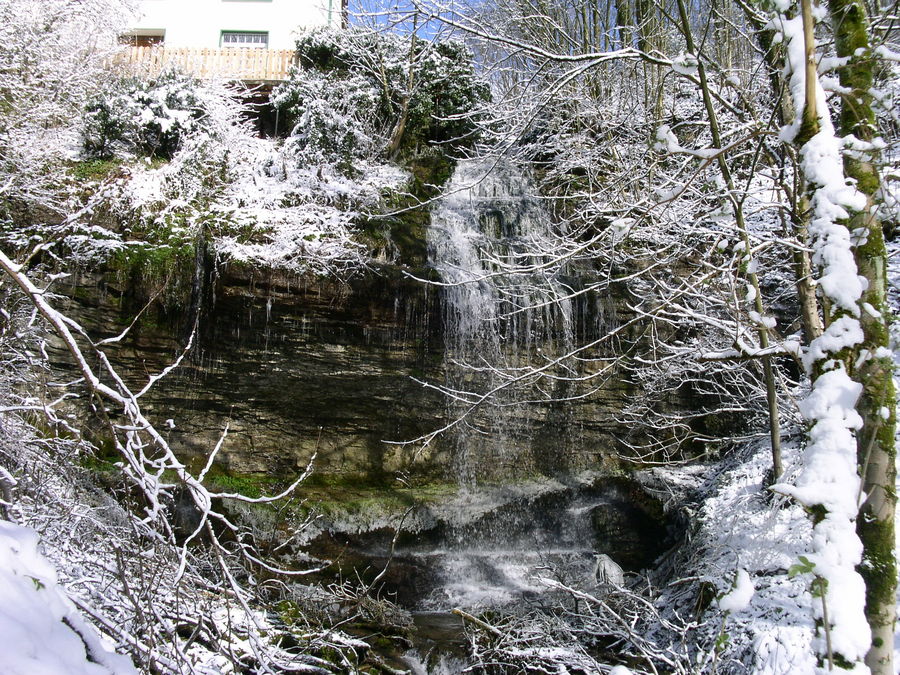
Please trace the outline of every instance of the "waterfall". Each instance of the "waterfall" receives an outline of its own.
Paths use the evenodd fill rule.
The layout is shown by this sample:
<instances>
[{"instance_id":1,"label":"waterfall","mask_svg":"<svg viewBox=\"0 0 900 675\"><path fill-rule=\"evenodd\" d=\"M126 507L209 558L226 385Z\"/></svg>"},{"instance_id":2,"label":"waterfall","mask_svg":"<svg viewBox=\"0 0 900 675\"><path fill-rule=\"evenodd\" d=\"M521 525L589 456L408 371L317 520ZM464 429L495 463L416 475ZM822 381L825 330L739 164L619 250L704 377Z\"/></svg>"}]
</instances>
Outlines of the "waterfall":
<instances>
[{"instance_id":1,"label":"waterfall","mask_svg":"<svg viewBox=\"0 0 900 675\"><path fill-rule=\"evenodd\" d=\"M531 449L537 417L545 413L538 406L547 403L561 394L559 382L546 379L560 368L552 368L542 376L531 373L532 367L543 365L572 347L572 309L566 286L557 278L558 270L549 261L554 247L550 215L525 174L506 161L466 160L459 163L443 197L433 210L427 237L429 261L440 277L445 341L445 387L448 392L448 419L461 421L451 431L456 476L463 486L522 473L541 463ZM480 397L494 391L485 401Z\"/></svg>"}]
</instances>

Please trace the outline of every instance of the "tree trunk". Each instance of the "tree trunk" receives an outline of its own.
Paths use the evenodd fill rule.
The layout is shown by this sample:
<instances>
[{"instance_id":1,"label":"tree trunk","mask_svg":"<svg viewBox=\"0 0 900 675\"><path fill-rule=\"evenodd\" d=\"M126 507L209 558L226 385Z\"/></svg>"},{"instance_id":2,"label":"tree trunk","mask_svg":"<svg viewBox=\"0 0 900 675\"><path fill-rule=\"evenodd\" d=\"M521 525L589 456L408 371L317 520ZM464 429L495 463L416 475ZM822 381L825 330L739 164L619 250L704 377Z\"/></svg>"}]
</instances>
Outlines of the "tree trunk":
<instances>
[{"instance_id":1,"label":"tree trunk","mask_svg":"<svg viewBox=\"0 0 900 675\"><path fill-rule=\"evenodd\" d=\"M633 20L630 0L615 0L617 18L616 21L618 29L621 47L628 47L632 46L632 41L634 20Z\"/></svg>"},{"instance_id":2,"label":"tree trunk","mask_svg":"<svg viewBox=\"0 0 900 675\"><path fill-rule=\"evenodd\" d=\"M723 148L718 118L711 95L704 61L701 54L696 50L685 0L676 0L681 24L679 28L684 36L688 50L698 58L697 70L704 104L707 114L714 148ZM782 456L779 412L775 379L771 356L766 354L762 359L769 417L769 426L773 468L773 478L777 480L782 473ZM742 202L735 198L737 191L733 175L723 153L718 153L717 161L728 191L728 197L733 209L736 223L745 251L749 254L751 248L748 230L745 220ZM754 289L754 310L762 317L765 313L758 276L754 271L748 271L747 279ZM766 350L769 346L769 330L763 325L758 325L757 333L761 349Z\"/></svg>"},{"instance_id":3,"label":"tree trunk","mask_svg":"<svg viewBox=\"0 0 900 675\"><path fill-rule=\"evenodd\" d=\"M802 0L801 5L804 41L805 63L805 72L804 105L800 130L795 141L798 147L802 146L808 141L819 131L818 110L816 98L816 83L818 79L814 32L815 23L812 13L812 2L808 0Z\"/></svg>"},{"instance_id":4,"label":"tree trunk","mask_svg":"<svg viewBox=\"0 0 900 675\"><path fill-rule=\"evenodd\" d=\"M387 156L394 159L399 152L401 147L409 114L409 107L411 99L414 94L415 83L416 41L417 18L414 18L413 31L410 40L410 45L408 57L408 74L406 91L401 105L401 109L396 123L392 131L386 151Z\"/></svg>"},{"instance_id":5,"label":"tree trunk","mask_svg":"<svg viewBox=\"0 0 900 675\"><path fill-rule=\"evenodd\" d=\"M808 250L809 243L808 228L811 210L802 174L796 177L801 181L794 189L784 187L792 207L790 226L785 228L801 246L792 247L791 253L804 340L807 345L821 335L823 330L810 256ZM773 95L777 100L776 115L779 125L787 124L794 116L791 100L786 94L783 72L783 56L777 53L783 48L773 40L774 33L749 10L750 6L744 5L746 19L755 30L756 38L762 53ZM785 161L782 154L778 159Z\"/></svg>"},{"instance_id":6,"label":"tree trunk","mask_svg":"<svg viewBox=\"0 0 900 675\"><path fill-rule=\"evenodd\" d=\"M858 368L856 379L863 384L863 392L857 407L865 425L858 435L858 456L866 499L857 522L857 530L864 547L864 561L859 570L866 583L866 613L874 641L865 661L874 675L893 675L893 654L897 569L894 553L896 450L894 442L896 401L887 322L890 313L886 295L887 258L882 228L872 206L880 181L871 157L861 155L844 157L845 174L856 181L857 188L867 196L869 207L866 212L855 214L850 224L851 231L864 233L864 240L854 249L858 272L868 280L868 289L863 293L861 319L864 337L859 353L870 355ZM848 65L840 70L840 84L850 90L842 100L840 123L842 135L852 134L863 141L873 140L876 126L870 91L873 85L875 63L871 56L866 9L861 0L829 0L829 10L834 27L837 56L850 58Z\"/></svg>"},{"instance_id":7,"label":"tree trunk","mask_svg":"<svg viewBox=\"0 0 900 675\"><path fill-rule=\"evenodd\" d=\"M806 345L822 335L823 325L819 312L819 305L817 300L811 259L807 249L798 247L793 249L791 254L794 268L795 286L797 290L801 324ZM810 207L805 185L802 185L803 193L797 195L796 220L793 224L793 230L796 240L805 247L809 245L808 226Z\"/></svg>"}]
</instances>

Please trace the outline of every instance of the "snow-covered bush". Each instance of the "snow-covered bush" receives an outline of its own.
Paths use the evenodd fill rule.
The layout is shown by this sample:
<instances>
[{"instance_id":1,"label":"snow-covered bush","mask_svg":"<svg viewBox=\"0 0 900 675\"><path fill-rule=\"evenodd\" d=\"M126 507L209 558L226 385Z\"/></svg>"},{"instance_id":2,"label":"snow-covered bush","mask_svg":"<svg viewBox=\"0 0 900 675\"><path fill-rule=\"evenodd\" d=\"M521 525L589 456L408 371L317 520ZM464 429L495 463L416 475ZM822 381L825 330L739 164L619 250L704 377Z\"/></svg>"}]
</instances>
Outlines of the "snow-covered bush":
<instances>
[{"instance_id":1,"label":"snow-covered bush","mask_svg":"<svg viewBox=\"0 0 900 675\"><path fill-rule=\"evenodd\" d=\"M299 112L291 135L286 142L286 151L298 166L316 166L328 164L336 167L349 176L354 172L354 164L363 158L370 157L377 152L379 130L376 125L377 121L378 91L368 79L356 74L345 77L313 70L293 77L290 86L290 108ZM281 97L287 92L280 92Z\"/></svg>"},{"instance_id":2,"label":"snow-covered bush","mask_svg":"<svg viewBox=\"0 0 900 675\"><path fill-rule=\"evenodd\" d=\"M365 262L365 248L353 239L364 211L378 211L384 193L400 189L408 179L405 172L393 165L355 158L352 178L318 155L319 161L306 161L306 152L290 141L281 147L267 139L256 139L241 121L240 108L224 90L217 95L209 86L199 90L216 124L195 127L169 162L158 165L138 162L127 165L96 191L92 210L117 223L116 229L78 228L65 238L84 262L93 263L111 259L133 279L146 281L148 295L154 295L162 282L170 285L164 297L175 300L187 290L199 246L216 257L283 271L327 275L351 273ZM211 107L218 100L219 110Z\"/></svg>"},{"instance_id":3,"label":"snow-covered bush","mask_svg":"<svg viewBox=\"0 0 900 675\"><path fill-rule=\"evenodd\" d=\"M186 137L196 130L207 116L202 99L197 90L201 84L194 78L174 70L170 70L150 79L128 78L119 81L88 104L86 108L83 142L85 152L89 157L106 159L120 154L149 156L171 159Z\"/></svg>"},{"instance_id":4,"label":"snow-covered bush","mask_svg":"<svg viewBox=\"0 0 900 675\"><path fill-rule=\"evenodd\" d=\"M109 58L118 47L116 37L127 21L131 0L86 0L79 2L64 0L0 0L0 154L0 208L20 207L59 211L60 195L65 189L65 162L77 149L80 117L78 113L106 79Z\"/></svg>"},{"instance_id":5,"label":"snow-covered bush","mask_svg":"<svg viewBox=\"0 0 900 675\"><path fill-rule=\"evenodd\" d=\"M298 68L293 71L290 79L273 92L273 101L286 116L291 127L290 144L295 147L295 158L308 164L325 161L347 173L356 159L400 152L435 143L465 144L473 142L477 126L472 114L488 97L487 87L475 76L471 54L462 44L451 42L432 43L398 35L357 30L341 31L318 28L303 32L297 42Z\"/></svg>"},{"instance_id":6,"label":"snow-covered bush","mask_svg":"<svg viewBox=\"0 0 900 675\"><path fill-rule=\"evenodd\" d=\"M408 174L395 165L359 158L353 162L353 176L344 175L340 167L325 163L308 166L298 159L298 149L289 142L282 148L275 148L265 141L258 141L249 163L242 165L240 174L214 206L210 214L225 226L218 228L215 244L216 251L221 257L260 267L300 273L347 276L366 262L366 249L354 238L366 213L381 211L384 194L400 190L408 181Z\"/></svg>"}]
</instances>

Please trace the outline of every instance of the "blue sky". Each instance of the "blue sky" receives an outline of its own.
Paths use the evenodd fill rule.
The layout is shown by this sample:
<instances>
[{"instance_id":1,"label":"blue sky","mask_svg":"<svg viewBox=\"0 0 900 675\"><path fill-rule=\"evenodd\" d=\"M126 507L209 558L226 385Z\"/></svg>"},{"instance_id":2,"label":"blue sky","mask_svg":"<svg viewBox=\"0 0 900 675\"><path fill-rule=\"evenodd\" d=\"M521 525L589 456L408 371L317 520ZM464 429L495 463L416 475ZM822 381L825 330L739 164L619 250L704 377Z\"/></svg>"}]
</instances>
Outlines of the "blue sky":
<instances>
[{"instance_id":1,"label":"blue sky","mask_svg":"<svg viewBox=\"0 0 900 675\"><path fill-rule=\"evenodd\" d=\"M413 3L406 0L349 0L349 7L351 24L368 23L374 22L385 27L391 26L395 30L406 32L412 29L413 23L410 17L414 10ZM439 21L432 21L425 24L418 23L417 30L420 37L427 38L432 37L442 30L446 32L446 28L441 25Z\"/></svg>"}]
</instances>

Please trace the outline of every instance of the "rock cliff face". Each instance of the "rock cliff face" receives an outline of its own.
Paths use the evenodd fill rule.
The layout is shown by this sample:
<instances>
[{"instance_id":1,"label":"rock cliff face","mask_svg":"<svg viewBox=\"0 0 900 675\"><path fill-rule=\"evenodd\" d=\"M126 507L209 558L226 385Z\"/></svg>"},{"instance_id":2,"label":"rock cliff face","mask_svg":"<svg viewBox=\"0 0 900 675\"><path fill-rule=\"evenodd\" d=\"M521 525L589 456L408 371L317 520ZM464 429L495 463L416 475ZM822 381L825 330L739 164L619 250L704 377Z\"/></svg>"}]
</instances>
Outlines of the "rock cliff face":
<instances>
[{"instance_id":1,"label":"rock cliff face","mask_svg":"<svg viewBox=\"0 0 900 675\"><path fill-rule=\"evenodd\" d=\"M439 395L414 381L411 376L435 378L440 361L440 334L430 290L398 276L396 269L373 270L343 286L316 280L255 279L238 270L225 270L216 284L214 301L205 318L198 349L183 377L176 380L162 405L180 413L184 444L197 453L212 443L227 419L232 420L224 460L228 467L241 472L302 470L315 454L315 468L326 473L365 474L372 479L411 467L428 473L441 461L430 453L415 458L412 448L385 443L407 440L421 435L440 423L443 407Z\"/></svg>"},{"instance_id":2,"label":"rock cliff face","mask_svg":"<svg viewBox=\"0 0 900 675\"><path fill-rule=\"evenodd\" d=\"M505 378L479 373L487 363L503 363L512 370L588 342L607 327L629 318L629 289L620 286L603 296L588 293L558 309L504 316L521 293L520 287L490 280L443 289L423 283L409 275L467 282L452 271L467 265L475 277L492 272L477 261L483 254L510 255L524 238L538 237L546 219L524 179L502 171L467 192L461 186L450 204L430 212L438 219L427 235L422 210L378 233L385 249L392 249L391 261L375 265L345 282L283 275L230 264L213 265L204 249L199 249L192 296L174 310L151 309L115 351L114 358L135 381L168 365L181 353L194 324L199 328L185 361L148 395L144 404L157 421L173 420L169 441L187 456L203 461L227 426L228 434L216 461L227 471L289 476L302 471L313 458L316 472L377 484L404 471L419 480L501 481L539 474L552 475L611 466L629 431L618 419L625 399L635 389L619 367L607 366L615 345L579 353L579 376L596 369L603 375L583 385L567 377L536 380L496 398L495 404L461 405L422 383L443 384L459 391L475 392L493 388ZM96 336L117 334L141 306L131 281L96 272L75 277L66 291L73 314ZM428 443L405 443L442 427L471 408L467 422ZM622 336L639 341L640 325ZM540 307L541 296L526 298ZM567 278L566 289L579 281Z\"/></svg>"},{"instance_id":3,"label":"rock cliff face","mask_svg":"<svg viewBox=\"0 0 900 675\"><path fill-rule=\"evenodd\" d=\"M189 455L203 456L213 448L227 424L229 434L217 459L228 471L291 474L303 470L314 455L318 472L361 475L375 480L385 473L411 468L432 474L442 462L434 449L417 455L412 448L384 442L412 439L440 425L444 408L441 396L412 380L413 376L436 378L441 364L440 327L431 290L401 276L395 268L373 269L343 285L319 279L287 278L224 265L217 272L201 312L197 337L182 365L158 385L145 404L157 421L173 419L170 442ZM113 351L116 359L134 378L159 371L182 351L192 320L185 312L138 324L125 342ZM69 290L75 315L96 335L111 335L123 329L114 319L125 319L123 291L106 277L83 274Z\"/></svg>"},{"instance_id":4,"label":"rock cliff face","mask_svg":"<svg viewBox=\"0 0 900 675\"><path fill-rule=\"evenodd\" d=\"M290 475L303 470L315 454L314 466L319 473L358 477L374 483L403 470L423 479L454 479L454 440L439 438L423 449L420 444L401 444L442 427L450 413L444 395L422 384L445 382L444 323L438 290L401 275L399 268L388 266L368 271L345 284L316 279L289 278L225 265L219 269L203 309L194 343L181 366L161 381L143 403L158 423L171 419L170 442L191 457L205 457L228 425L228 434L217 461L228 471ZM555 473L565 469L599 465L616 440L614 418L627 387L620 382L611 384L586 401L531 407L519 414L511 440L520 450L515 456L485 458L490 465L475 467L484 480L520 474ZM140 321L121 345L111 349L114 360L136 381L169 365L183 351L192 321L186 310ZM133 314L126 291L108 276L81 273L67 290L69 310L97 338L119 333Z\"/></svg>"}]
</instances>

